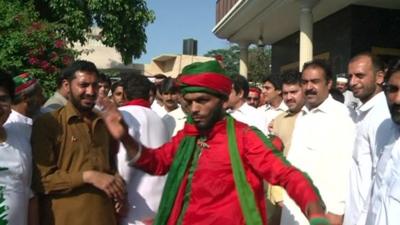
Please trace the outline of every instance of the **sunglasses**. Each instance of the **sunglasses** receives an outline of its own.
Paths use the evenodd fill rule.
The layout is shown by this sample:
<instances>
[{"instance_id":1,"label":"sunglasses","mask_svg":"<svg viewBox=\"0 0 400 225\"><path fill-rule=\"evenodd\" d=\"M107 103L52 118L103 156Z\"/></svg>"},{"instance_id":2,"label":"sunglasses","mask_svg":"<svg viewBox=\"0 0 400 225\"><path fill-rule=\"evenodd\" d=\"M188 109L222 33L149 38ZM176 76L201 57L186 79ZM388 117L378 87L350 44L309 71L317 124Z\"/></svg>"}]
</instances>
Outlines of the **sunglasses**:
<instances>
[{"instance_id":1,"label":"sunglasses","mask_svg":"<svg viewBox=\"0 0 400 225\"><path fill-rule=\"evenodd\" d=\"M382 85L382 89L387 93L395 93L399 91L400 87L393 85L385 83Z\"/></svg>"}]
</instances>

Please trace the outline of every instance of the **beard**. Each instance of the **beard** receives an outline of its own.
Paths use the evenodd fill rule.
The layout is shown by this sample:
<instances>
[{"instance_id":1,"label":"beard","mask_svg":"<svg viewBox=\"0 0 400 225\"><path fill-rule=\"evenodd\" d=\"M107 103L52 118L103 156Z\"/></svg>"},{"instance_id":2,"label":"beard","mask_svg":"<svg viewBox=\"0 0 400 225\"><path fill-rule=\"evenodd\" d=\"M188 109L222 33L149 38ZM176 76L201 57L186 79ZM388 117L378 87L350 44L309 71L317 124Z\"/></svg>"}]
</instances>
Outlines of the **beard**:
<instances>
[{"instance_id":1,"label":"beard","mask_svg":"<svg viewBox=\"0 0 400 225\"><path fill-rule=\"evenodd\" d=\"M87 112L92 111L93 108L95 104L95 101L93 104L85 105L81 103L82 98L80 97L78 97L71 95L70 94L69 99L71 102L75 107L78 111L83 112Z\"/></svg>"},{"instance_id":2,"label":"beard","mask_svg":"<svg viewBox=\"0 0 400 225\"><path fill-rule=\"evenodd\" d=\"M222 119L223 116L225 111L223 107L223 104L221 103L216 107L209 113L211 114L208 120L203 123L195 123L195 125L199 131L206 131L211 129L215 124L217 122Z\"/></svg>"},{"instance_id":3,"label":"beard","mask_svg":"<svg viewBox=\"0 0 400 225\"><path fill-rule=\"evenodd\" d=\"M389 108L391 116L392 119L395 123L400 125L400 104L393 104L389 105Z\"/></svg>"}]
</instances>

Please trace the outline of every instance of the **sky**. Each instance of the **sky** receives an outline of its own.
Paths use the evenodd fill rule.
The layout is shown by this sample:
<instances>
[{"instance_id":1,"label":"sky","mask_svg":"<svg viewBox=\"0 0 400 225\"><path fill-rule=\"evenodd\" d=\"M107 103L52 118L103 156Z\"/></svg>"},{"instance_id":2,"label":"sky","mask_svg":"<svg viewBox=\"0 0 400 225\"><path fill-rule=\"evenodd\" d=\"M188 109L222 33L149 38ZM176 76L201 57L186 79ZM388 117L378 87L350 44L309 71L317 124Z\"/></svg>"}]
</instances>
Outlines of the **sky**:
<instances>
[{"instance_id":1,"label":"sky","mask_svg":"<svg viewBox=\"0 0 400 225\"><path fill-rule=\"evenodd\" d=\"M147 53L143 53L139 59L134 59L133 63L150 63L151 59L160 55L167 54L182 54L184 39L192 38L197 40L198 55L203 55L210 50L225 48L229 47L229 43L225 40L218 38L211 32L215 25L215 14L216 0L147 0L147 7L155 12L155 22L146 27L147 42L146 47Z\"/></svg>"}]
</instances>

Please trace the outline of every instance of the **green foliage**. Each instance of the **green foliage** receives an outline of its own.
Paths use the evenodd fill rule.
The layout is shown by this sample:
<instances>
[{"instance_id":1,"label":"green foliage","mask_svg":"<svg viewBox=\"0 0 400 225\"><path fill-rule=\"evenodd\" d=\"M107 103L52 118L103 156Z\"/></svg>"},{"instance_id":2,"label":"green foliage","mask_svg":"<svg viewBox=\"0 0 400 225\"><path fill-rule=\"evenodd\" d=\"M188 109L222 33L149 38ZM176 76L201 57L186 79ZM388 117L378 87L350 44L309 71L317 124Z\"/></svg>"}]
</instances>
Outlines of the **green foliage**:
<instances>
[{"instance_id":1,"label":"green foliage","mask_svg":"<svg viewBox=\"0 0 400 225\"><path fill-rule=\"evenodd\" d=\"M207 52L204 56L209 57L214 57L221 56L223 60L223 63L228 74L229 75L231 76L239 73L240 52L240 49L238 45L232 45L227 49L221 49L211 50Z\"/></svg>"},{"instance_id":2,"label":"green foliage","mask_svg":"<svg viewBox=\"0 0 400 225\"><path fill-rule=\"evenodd\" d=\"M271 71L270 67L271 63L271 47L269 46L268 46L260 48L258 47L249 48L248 63L249 61L248 68L248 80L251 81L258 83L262 82L263 78L270 75Z\"/></svg>"},{"instance_id":3,"label":"green foliage","mask_svg":"<svg viewBox=\"0 0 400 225\"><path fill-rule=\"evenodd\" d=\"M272 47L268 46L263 48L254 47L250 47L248 51L248 80L255 82L261 82L264 76L268 76L271 72L270 70L271 58L271 48ZM204 56L211 57L222 56L225 68L229 75L235 74L239 74L240 49L238 45L233 45L226 49L218 49L207 52Z\"/></svg>"},{"instance_id":4,"label":"green foliage","mask_svg":"<svg viewBox=\"0 0 400 225\"><path fill-rule=\"evenodd\" d=\"M54 22L58 24L55 28L57 32L67 39L70 44L77 42L83 44L88 41L87 33L89 33L93 25L98 26L101 30L99 38L101 42L107 46L116 48L120 53L125 64L132 63L132 57L139 58L141 54L146 52L145 45L147 41L147 37L145 33L145 29L148 24L153 22L155 18L153 11L148 9L145 0L99 0L93 1L71 0L34 0L34 4L41 18L50 22Z\"/></svg>"},{"instance_id":5,"label":"green foliage","mask_svg":"<svg viewBox=\"0 0 400 225\"><path fill-rule=\"evenodd\" d=\"M77 54L77 52L69 48L60 33L55 32L57 24L45 22L39 19L38 14L35 10L31 2L25 2L0 0L0 68L10 71L13 75L17 75L26 72L30 73L40 80L41 85L45 91L45 95L48 96L55 90L56 86L55 79L62 69L72 61Z\"/></svg>"},{"instance_id":6,"label":"green foliage","mask_svg":"<svg viewBox=\"0 0 400 225\"><path fill-rule=\"evenodd\" d=\"M144 51L147 40L145 32L145 27L154 20L154 13L146 8L146 0L100 0L92 1L72 0L68 1L64 0L0 0L0 68L6 69L15 75L25 72L29 72L39 79L47 96L51 95L56 87L56 78L60 71L76 57L79 53L71 49L74 43L79 42L84 45L88 40L92 25L98 26L101 30L100 35L96 37L106 46L115 47L121 54L124 64L132 63L132 57L139 58Z\"/></svg>"}]
</instances>

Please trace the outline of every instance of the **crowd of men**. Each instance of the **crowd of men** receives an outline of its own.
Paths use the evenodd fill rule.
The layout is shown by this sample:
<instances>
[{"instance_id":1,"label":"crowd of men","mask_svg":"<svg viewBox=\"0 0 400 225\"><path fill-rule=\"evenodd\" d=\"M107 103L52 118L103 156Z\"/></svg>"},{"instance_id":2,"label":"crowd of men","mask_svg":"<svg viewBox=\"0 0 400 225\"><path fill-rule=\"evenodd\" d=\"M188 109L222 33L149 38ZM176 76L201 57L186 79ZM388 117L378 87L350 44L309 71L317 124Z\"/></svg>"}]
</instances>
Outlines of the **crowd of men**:
<instances>
[{"instance_id":1,"label":"crowd of men","mask_svg":"<svg viewBox=\"0 0 400 225\"><path fill-rule=\"evenodd\" d=\"M228 76L219 61L193 63L183 68L182 73L175 79L160 74L150 78L138 73L120 73L118 81L113 82L90 61L77 60L67 67L58 78L56 92L46 101L38 80L28 73L13 76L0 70L0 225L7 225L115 225L173 225L177 224L288 225L395 225L400 218L400 60L385 65L374 55L363 51L350 59L346 73L334 76L325 61L315 60L305 63L301 71L267 76L260 85L250 83L241 75Z\"/></svg>"}]
</instances>

